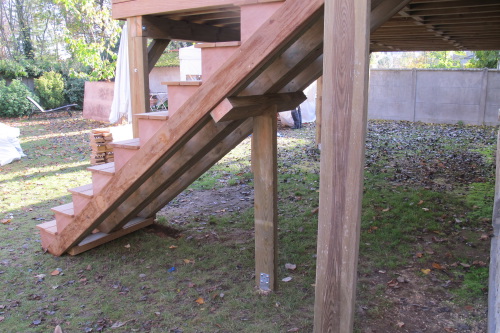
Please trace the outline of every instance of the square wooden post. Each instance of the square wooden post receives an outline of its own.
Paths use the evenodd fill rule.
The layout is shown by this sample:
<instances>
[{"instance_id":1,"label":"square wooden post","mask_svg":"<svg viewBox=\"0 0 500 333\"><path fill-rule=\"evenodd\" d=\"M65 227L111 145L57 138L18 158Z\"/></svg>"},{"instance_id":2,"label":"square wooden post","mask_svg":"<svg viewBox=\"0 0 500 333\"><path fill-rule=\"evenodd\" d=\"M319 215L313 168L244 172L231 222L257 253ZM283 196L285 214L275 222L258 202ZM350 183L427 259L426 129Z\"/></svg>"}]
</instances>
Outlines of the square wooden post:
<instances>
[{"instance_id":1,"label":"square wooden post","mask_svg":"<svg viewBox=\"0 0 500 333\"><path fill-rule=\"evenodd\" d=\"M325 0L324 60L323 69L323 102L321 143L319 220L315 303L314 332L352 333L353 325L361 214L365 141L367 120L367 105L370 26L369 22L370 0Z\"/></svg>"},{"instance_id":2,"label":"square wooden post","mask_svg":"<svg viewBox=\"0 0 500 333\"><path fill-rule=\"evenodd\" d=\"M259 289L263 291L277 290L277 226L278 222L277 205L277 110L276 106L272 106L266 112L259 116L254 117L253 146L252 163L254 175L254 204L255 226L255 270L256 284Z\"/></svg>"},{"instance_id":3,"label":"square wooden post","mask_svg":"<svg viewBox=\"0 0 500 333\"><path fill-rule=\"evenodd\" d=\"M316 115L316 145L319 149L321 146L321 123L322 105L323 83L323 77L321 76L317 81L316 103L316 107L315 111Z\"/></svg>"},{"instance_id":4,"label":"square wooden post","mask_svg":"<svg viewBox=\"0 0 500 333\"><path fill-rule=\"evenodd\" d=\"M130 80L130 94L132 113L132 118L128 122L132 122L133 134L134 139L138 137L138 122L133 115L146 112L149 108L149 75L148 60L147 37L141 37L142 21L140 17L132 17L128 19L129 34L128 38L129 52Z\"/></svg>"}]
</instances>

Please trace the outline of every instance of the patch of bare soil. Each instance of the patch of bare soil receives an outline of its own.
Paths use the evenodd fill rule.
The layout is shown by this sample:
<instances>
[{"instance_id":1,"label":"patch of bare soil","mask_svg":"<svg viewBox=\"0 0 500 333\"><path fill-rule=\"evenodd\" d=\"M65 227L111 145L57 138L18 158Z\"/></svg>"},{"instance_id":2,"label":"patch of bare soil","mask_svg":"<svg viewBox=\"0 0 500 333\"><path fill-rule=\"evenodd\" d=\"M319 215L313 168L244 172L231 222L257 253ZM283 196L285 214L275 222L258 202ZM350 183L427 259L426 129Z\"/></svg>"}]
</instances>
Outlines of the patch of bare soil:
<instances>
[{"instance_id":1,"label":"patch of bare soil","mask_svg":"<svg viewBox=\"0 0 500 333\"><path fill-rule=\"evenodd\" d=\"M453 303L453 295L446 290L450 287L450 281L446 275L445 271L435 272L436 276L422 276L416 273L413 267L401 270L397 274L397 278L392 279L383 272L369 278L360 278L364 282L368 282L371 286L371 292L381 285L385 290L382 296L383 300L375 300L372 305L364 306L357 309L358 315L363 323L361 332L368 333L402 332L406 333L445 332L455 333L464 332L477 333L486 332L486 322L479 319L487 317L487 309L483 307L475 307L468 305L458 306ZM379 306L383 302L389 311L383 311L384 315L376 319L371 315L369 320L365 320L367 313L372 312L371 306Z\"/></svg>"},{"instance_id":2,"label":"patch of bare soil","mask_svg":"<svg viewBox=\"0 0 500 333\"><path fill-rule=\"evenodd\" d=\"M201 225L208 223L210 216L220 216L226 213L231 213L244 210L249 207L253 206L253 187L246 184L239 184L237 185L211 190L201 190L195 191L191 190L185 191L161 210L158 215L166 217L167 221L171 224L181 226L188 223L197 222Z\"/></svg>"}]
</instances>

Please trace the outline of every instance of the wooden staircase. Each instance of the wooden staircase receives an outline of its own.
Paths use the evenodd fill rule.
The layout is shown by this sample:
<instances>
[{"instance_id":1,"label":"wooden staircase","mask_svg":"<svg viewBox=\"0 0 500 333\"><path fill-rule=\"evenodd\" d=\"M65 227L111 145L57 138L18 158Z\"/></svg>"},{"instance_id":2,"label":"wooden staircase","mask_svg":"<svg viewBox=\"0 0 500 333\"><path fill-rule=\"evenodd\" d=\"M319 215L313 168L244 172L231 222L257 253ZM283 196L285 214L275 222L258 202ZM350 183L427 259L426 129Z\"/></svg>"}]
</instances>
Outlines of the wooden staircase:
<instances>
[{"instance_id":1,"label":"wooden staircase","mask_svg":"<svg viewBox=\"0 0 500 333\"><path fill-rule=\"evenodd\" d=\"M203 83L189 85L173 83L169 85L169 112L146 113L137 115L139 126L139 138L113 143L115 158L114 162L88 168L92 173L92 184L72 189L73 202L54 208L55 220L38 225L44 249L57 256L67 253L75 255L139 229L153 223L156 213L251 133L253 129L253 117L260 115L272 106L276 112L290 110L305 100L302 90L322 74L323 0L288 0L284 2L263 3L250 6L241 5L241 42L201 44L203 63ZM249 18L254 16L255 12L259 13L259 24ZM190 91L174 93L184 87Z\"/></svg>"}]
</instances>

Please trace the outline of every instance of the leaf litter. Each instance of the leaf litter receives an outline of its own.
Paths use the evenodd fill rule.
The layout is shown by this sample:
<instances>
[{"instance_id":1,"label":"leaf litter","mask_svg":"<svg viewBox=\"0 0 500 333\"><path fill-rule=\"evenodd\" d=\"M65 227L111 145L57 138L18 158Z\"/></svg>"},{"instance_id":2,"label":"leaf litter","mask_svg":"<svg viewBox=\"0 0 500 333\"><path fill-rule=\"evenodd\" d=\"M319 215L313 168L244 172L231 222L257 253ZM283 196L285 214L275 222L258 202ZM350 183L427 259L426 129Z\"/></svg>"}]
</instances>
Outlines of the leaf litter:
<instances>
[{"instance_id":1,"label":"leaf litter","mask_svg":"<svg viewBox=\"0 0 500 333\"><path fill-rule=\"evenodd\" d=\"M368 332L393 332L395 323L405 323L400 331L417 332L460 331L481 332L484 327L485 315L484 307L480 302L465 311L453 304L453 298L441 285L450 280L449 286L458 286L461 282L459 276L441 280L442 270L431 267L434 262L449 268L456 262L456 268L465 271L478 267L486 267L487 256L481 253L488 245L488 229L473 236L468 235L462 246L477 256L476 260L455 257L447 258L441 247L455 246L456 235L449 233L444 235L422 236L421 242L424 246L415 248L411 253L421 253L407 268L372 267L373 272L384 271L384 273L366 277L361 272L360 280L368 278L372 286L384 285L381 304L359 297L360 310L355 321ZM490 182L493 168L481 150L495 145L496 129L491 127L429 125L400 122L370 122L367 141L366 160L366 171L376 175L387 175L387 182L393 185L410 186L438 191L449 191L478 182ZM185 226L187 222L199 219L201 240L221 241L206 230L211 227L208 217L195 212L198 202L189 199L199 194L202 199L211 194L219 195L215 200L207 201L207 212L221 216L230 214L230 207L240 205L242 211L252 206L253 190L245 181L234 186L214 188L210 190L185 192L173 203L179 209L171 220L178 218L179 223L171 223L173 227ZM308 164L307 172L319 174L319 152L311 141L305 145L279 145L280 172L301 177L304 173L304 160ZM58 131L77 131L81 125L76 121L70 120L67 124L53 123L52 134L48 131L41 139L50 141L30 150L32 160L54 154L63 158L69 157L69 152L49 152L55 146L71 147L68 142L78 137L82 142L75 151L77 159L86 160L88 156L87 145L84 135L59 135ZM150 297L147 302L152 302L158 287L151 287L156 276L154 266L134 260L130 262L140 270L149 272L137 288ZM101 269L86 278L89 284L80 286L78 292L87 293L107 282L108 268ZM94 316L87 324L82 323L78 330L98 331L111 327L113 322L108 318L98 319ZM314 126L305 126L303 131L279 130L285 135L280 139L303 140L303 135L314 137ZM161 319L154 319L149 323L142 313L132 325L138 330L149 331L155 325L161 325ZM184 259L190 254L180 254L176 265L182 264L181 269L206 265L206 258L185 259L196 261L196 265L188 265ZM203 281L183 282L191 292L202 295L205 289ZM65 288L77 286L57 277L59 298L69 297ZM238 241L243 238L242 245L231 241L231 246L247 247L245 241L253 236L251 232L230 233ZM150 313L157 318L170 311L160 302L151 304L155 308ZM421 208L429 208L428 214L435 214L435 208L426 200L414 201ZM55 323L32 314L28 323L40 320L40 327ZM175 304L182 304L186 291L182 290L170 300ZM296 322L291 322L283 329L309 331ZM304 205L304 195L294 193L288 200ZM463 216L458 216L460 223L452 221L452 225L467 227L469 220ZM317 204L305 211L312 220L316 219ZM456 138L460 144L471 148L462 150L447 144ZM174 315L189 322L194 318L178 310ZM41 208L35 203L28 203L29 207L33 207L33 212L26 210L22 214L35 214ZM61 258L62 262L78 263L83 257ZM384 214L394 214L394 206L382 205L380 210L388 209ZM390 227L379 225L371 230L375 235ZM117 260L125 263L132 255L120 253ZM165 266L161 266L162 276L169 281L176 274L165 274ZM52 288L39 277L40 284L32 284L38 288ZM246 266L238 262L230 264L233 269L239 271ZM194 234L196 239L198 231L183 230L186 238ZM309 274L302 262L296 262L301 266L300 275ZM51 216L38 213L35 218L49 220ZM38 178L27 172L21 177L25 179ZM236 280L240 283L253 283L249 278ZM162 298L173 291L161 289ZM45 167L52 167L56 164L47 159ZM311 185L311 192L317 192L318 185ZM241 318L251 317L240 309ZM197 296L185 300L192 305ZM135 291L130 291L119 296L125 298ZM232 176L230 174L224 177L225 185ZM29 186L40 187L38 180ZM420 269L429 269L429 274L423 274ZM172 256L181 249L164 254ZM224 285L223 289L227 296L231 294ZM289 283L290 288L298 288L295 283ZM113 262L109 270L117 270ZM93 260L102 261L102 257L96 256ZM280 230L281 236L290 231ZM379 317L373 309L380 309ZM466 321L470 328L464 331ZM72 273L63 266L67 275ZM95 123L88 128L101 126ZM311 312L307 320L313 320ZM127 242L117 243L124 247ZM311 302L310 298L300 302ZM10 316L6 313L1 320ZM465 244L470 242L475 248ZM79 281L79 276L71 278ZM176 328L171 331L183 331ZM39 172L46 172L40 167ZM92 266L101 267L98 263Z\"/></svg>"}]
</instances>

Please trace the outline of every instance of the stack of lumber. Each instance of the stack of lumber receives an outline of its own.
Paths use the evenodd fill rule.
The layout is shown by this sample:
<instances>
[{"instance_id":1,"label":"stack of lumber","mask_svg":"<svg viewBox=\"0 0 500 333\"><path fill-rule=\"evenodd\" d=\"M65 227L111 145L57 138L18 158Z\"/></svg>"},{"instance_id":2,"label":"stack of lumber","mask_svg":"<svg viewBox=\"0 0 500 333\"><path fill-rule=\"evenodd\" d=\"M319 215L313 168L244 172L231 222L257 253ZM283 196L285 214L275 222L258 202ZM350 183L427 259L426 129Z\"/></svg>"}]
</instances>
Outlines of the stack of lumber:
<instances>
[{"instance_id":1,"label":"stack of lumber","mask_svg":"<svg viewBox=\"0 0 500 333\"><path fill-rule=\"evenodd\" d=\"M106 163L114 161L113 149L110 144L113 140L112 134L109 129L93 129L90 134L91 156L91 164L94 165Z\"/></svg>"}]
</instances>

